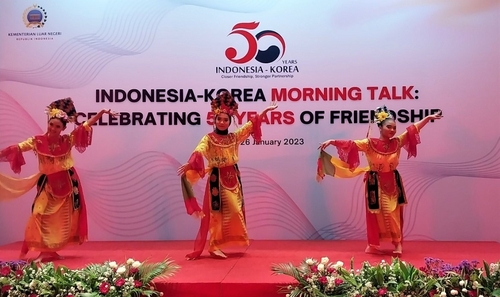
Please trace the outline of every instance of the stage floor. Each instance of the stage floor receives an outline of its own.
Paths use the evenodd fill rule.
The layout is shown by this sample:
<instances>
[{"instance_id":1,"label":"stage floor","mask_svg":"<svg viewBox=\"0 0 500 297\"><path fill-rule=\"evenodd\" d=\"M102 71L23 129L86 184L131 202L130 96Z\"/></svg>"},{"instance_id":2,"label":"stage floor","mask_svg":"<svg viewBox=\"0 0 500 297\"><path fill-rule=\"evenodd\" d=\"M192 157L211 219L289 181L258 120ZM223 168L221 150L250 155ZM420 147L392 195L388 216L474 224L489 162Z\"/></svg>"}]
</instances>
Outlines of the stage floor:
<instances>
[{"instance_id":1,"label":"stage floor","mask_svg":"<svg viewBox=\"0 0 500 297\"><path fill-rule=\"evenodd\" d=\"M290 277L273 275L270 268L273 263L291 262L297 264L306 257L320 258L327 256L332 261L343 261L347 265L353 257L358 269L363 261L378 263L382 260L391 261L391 254L383 255L368 255L363 252L366 244L364 241L251 241L249 248L234 250L225 250L229 258L225 260L211 259L206 252L197 261L188 261L183 257L192 250L193 241L134 241L130 242L89 242L79 246L71 246L60 253L65 259L54 262L72 268L80 268L90 263L99 263L110 260L124 263L129 257L141 261L159 261L167 257L173 259L181 268L173 277L164 282L156 284L158 289L164 292L166 296L184 297L188 296L225 297L247 297L285 296L277 293L278 287L294 281ZM461 260L500 261L500 242L449 242L423 241L421 242L405 242L402 259L418 267L423 265L425 257L439 258L452 264L458 264ZM16 260L22 243L19 242L0 246L0 260ZM36 257L37 253L30 253L29 256Z\"/></svg>"}]
</instances>

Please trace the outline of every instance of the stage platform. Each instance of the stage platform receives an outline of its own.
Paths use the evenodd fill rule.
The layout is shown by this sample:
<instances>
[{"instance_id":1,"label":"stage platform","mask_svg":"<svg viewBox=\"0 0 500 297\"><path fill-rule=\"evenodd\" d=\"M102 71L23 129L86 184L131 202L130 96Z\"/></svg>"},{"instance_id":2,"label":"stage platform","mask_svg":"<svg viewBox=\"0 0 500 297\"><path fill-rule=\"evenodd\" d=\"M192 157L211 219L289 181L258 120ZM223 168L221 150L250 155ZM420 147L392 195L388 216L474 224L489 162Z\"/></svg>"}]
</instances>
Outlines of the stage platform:
<instances>
[{"instance_id":1,"label":"stage platform","mask_svg":"<svg viewBox=\"0 0 500 297\"><path fill-rule=\"evenodd\" d=\"M89 242L79 246L71 246L59 253L66 258L54 262L72 268L80 268L90 263L100 263L108 260L124 262L129 258L140 260L158 261L168 257L174 260L181 268L174 276L166 281L156 283L157 288L164 293L164 296L175 297L201 296L206 297L250 297L285 296L277 293L278 288L294 281L290 277L273 275L270 268L273 263L291 262L297 264L306 257L320 258L327 256L332 261L343 261L347 265L353 257L357 269L364 260L375 264L382 260L391 261L392 255L368 255L363 252L366 244L364 241L261 241L251 241L250 246L245 249L233 250L225 250L229 257L225 260L212 259L205 251L202 258L194 261L188 261L183 257L192 250L193 241L142 241L120 242ZM498 261L500 257L500 242L449 242L421 241L405 243L402 259L418 267L423 265L425 257L439 258L452 264L458 264L461 260ZM14 260L18 258L21 242L0 246L0 260ZM30 253L29 256L36 257L37 253Z\"/></svg>"}]
</instances>

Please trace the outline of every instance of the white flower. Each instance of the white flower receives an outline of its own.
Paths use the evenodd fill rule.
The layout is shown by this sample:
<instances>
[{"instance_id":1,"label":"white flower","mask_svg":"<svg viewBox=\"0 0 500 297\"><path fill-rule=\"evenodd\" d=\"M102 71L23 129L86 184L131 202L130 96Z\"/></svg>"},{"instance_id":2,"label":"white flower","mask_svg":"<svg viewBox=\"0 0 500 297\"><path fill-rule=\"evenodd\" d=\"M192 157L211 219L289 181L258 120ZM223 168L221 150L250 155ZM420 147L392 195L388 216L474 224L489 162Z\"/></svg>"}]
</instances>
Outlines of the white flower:
<instances>
[{"instance_id":1,"label":"white flower","mask_svg":"<svg viewBox=\"0 0 500 297\"><path fill-rule=\"evenodd\" d=\"M116 272L119 274L122 274L126 272L126 268L123 266L119 266L121 267L118 267Z\"/></svg>"},{"instance_id":2,"label":"white flower","mask_svg":"<svg viewBox=\"0 0 500 297\"><path fill-rule=\"evenodd\" d=\"M483 295L479 295L478 297L485 297Z\"/></svg>"},{"instance_id":3,"label":"white flower","mask_svg":"<svg viewBox=\"0 0 500 297\"><path fill-rule=\"evenodd\" d=\"M466 281L461 280L460 282L459 280L459 285L462 286L464 286L465 282Z\"/></svg>"},{"instance_id":4,"label":"white flower","mask_svg":"<svg viewBox=\"0 0 500 297\"><path fill-rule=\"evenodd\" d=\"M445 293L444 291L440 293L440 296L442 297L446 297L447 296L446 291Z\"/></svg>"},{"instance_id":5,"label":"white flower","mask_svg":"<svg viewBox=\"0 0 500 297\"><path fill-rule=\"evenodd\" d=\"M129 265L131 265L135 260L131 258L130 258L125 262Z\"/></svg>"},{"instance_id":6,"label":"white flower","mask_svg":"<svg viewBox=\"0 0 500 297\"><path fill-rule=\"evenodd\" d=\"M325 269L325 268L324 264L320 264L322 263L318 264L317 269L318 267L318 271L324 271Z\"/></svg>"},{"instance_id":7,"label":"white flower","mask_svg":"<svg viewBox=\"0 0 500 297\"><path fill-rule=\"evenodd\" d=\"M110 268L114 268L113 269L118 267L117 263L114 261L110 262L109 261L108 265Z\"/></svg>"},{"instance_id":8,"label":"white flower","mask_svg":"<svg viewBox=\"0 0 500 297\"><path fill-rule=\"evenodd\" d=\"M338 261L332 266L336 269L337 269L341 267L343 267L344 263L342 261Z\"/></svg>"},{"instance_id":9,"label":"white flower","mask_svg":"<svg viewBox=\"0 0 500 297\"><path fill-rule=\"evenodd\" d=\"M306 259L305 263L310 266L314 264L314 260L310 258L309 258L307 259Z\"/></svg>"},{"instance_id":10,"label":"white flower","mask_svg":"<svg viewBox=\"0 0 500 297\"><path fill-rule=\"evenodd\" d=\"M321 259L321 264L327 264L329 262L329 258L328 257L324 257L322 258Z\"/></svg>"},{"instance_id":11,"label":"white flower","mask_svg":"<svg viewBox=\"0 0 500 297\"><path fill-rule=\"evenodd\" d=\"M30 288L33 289L35 288L37 283L36 282L35 280L32 280L29 285Z\"/></svg>"},{"instance_id":12,"label":"white flower","mask_svg":"<svg viewBox=\"0 0 500 297\"><path fill-rule=\"evenodd\" d=\"M457 295L460 293L458 291L453 289L453 290L450 291L451 295Z\"/></svg>"},{"instance_id":13,"label":"white flower","mask_svg":"<svg viewBox=\"0 0 500 297\"><path fill-rule=\"evenodd\" d=\"M463 292L465 293L469 291L465 288L463 288L462 291Z\"/></svg>"},{"instance_id":14,"label":"white flower","mask_svg":"<svg viewBox=\"0 0 500 297\"><path fill-rule=\"evenodd\" d=\"M132 263L132 267L137 268L141 266L141 262L137 261L135 261Z\"/></svg>"},{"instance_id":15,"label":"white flower","mask_svg":"<svg viewBox=\"0 0 500 297\"><path fill-rule=\"evenodd\" d=\"M371 282L367 282L365 285L366 287L371 288L372 287L372 283Z\"/></svg>"}]
</instances>

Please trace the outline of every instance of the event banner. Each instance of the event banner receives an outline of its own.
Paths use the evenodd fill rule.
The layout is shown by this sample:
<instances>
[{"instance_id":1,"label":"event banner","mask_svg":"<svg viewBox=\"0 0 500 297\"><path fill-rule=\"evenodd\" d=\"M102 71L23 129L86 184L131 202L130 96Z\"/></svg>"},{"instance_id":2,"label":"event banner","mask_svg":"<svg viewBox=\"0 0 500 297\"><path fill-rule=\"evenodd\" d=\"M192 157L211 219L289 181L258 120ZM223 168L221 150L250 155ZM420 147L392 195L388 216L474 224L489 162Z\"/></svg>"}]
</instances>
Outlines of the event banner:
<instances>
[{"instance_id":1,"label":"event banner","mask_svg":"<svg viewBox=\"0 0 500 297\"><path fill-rule=\"evenodd\" d=\"M320 143L329 139L355 140L379 136L379 128L373 122L375 108L386 105L395 120L398 132L440 110L444 118L429 122L421 131L417 157L408 159L406 151L401 152L399 167L409 202L404 207L404 240L500 241L500 232L491 226L500 208L500 2L494 0L416 1L246 0L109 0L67 1L45 0L39 2L0 0L0 150L47 131L46 106L55 100L71 96L79 113L74 124L67 125L66 134L105 108L120 113L115 119L106 114L94 125L92 143L82 155L75 149L72 156L83 186L88 213L90 240L177 240L194 238L200 222L186 214L177 168L186 162L202 137L214 130L214 117L209 104L221 91L228 90L239 104L238 113L233 117L230 132L238 129L274 102L279 106L262 118L262 142L249 138L241 142L238 153L250 239L359 240L366 239L363 176L350 179L325 178L319 182L315 179ZM22 240L36 189L14 200L0 203L0 244ZM12 172L7 161L0 164L0 174L21 178L39 172L34 152L24 152L26 163L19 175ZM193 186L197 199L202 202L206 178ZM328 146L327 153L337 156L337 149ZM360 153L361 166L367 166L366 157Z\"/></svg>"}]
</instances>

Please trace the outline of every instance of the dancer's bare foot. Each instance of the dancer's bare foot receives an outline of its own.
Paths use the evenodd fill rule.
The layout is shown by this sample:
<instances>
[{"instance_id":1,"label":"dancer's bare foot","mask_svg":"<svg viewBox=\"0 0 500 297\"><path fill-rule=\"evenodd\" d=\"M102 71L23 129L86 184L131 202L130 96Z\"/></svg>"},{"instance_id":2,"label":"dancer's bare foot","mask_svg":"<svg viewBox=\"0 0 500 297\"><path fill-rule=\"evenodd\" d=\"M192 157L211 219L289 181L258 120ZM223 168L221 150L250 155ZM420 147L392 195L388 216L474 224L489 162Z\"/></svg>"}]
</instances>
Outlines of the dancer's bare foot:
<instances>
[{"instance_id":1,"label":"dancer's bare foot","mask_svg":"<svg viewBox=\"0 0 500 297\"><path fill-rule=\"evenodd\" d=\"M220 250L216 250L212 252L210 252L210 254L211 256L218 259L227 259L227 256Z\"/></svg>"},{"instance_id":2,"label":"dancer's bare foot","mask_svg":"<svg viewBox=\"0 0 500 297\"><path fill-rule=\"evenodd\" d=\"M63 257L56 252L41 252L39 255L33 262L38 263L50 260L61 260L65 258Z\"/></svg>"},{"instance_id":3,"label":"dancer's bare foot","mask_svg":"<svg viewBox=\"0 0 500 297\"><path fill-rule=\"evenodd\" d=\"M367 245L366 250L365 248L365 253L370 254L383 254L383 253L378 247Z\"/></svg>"},{"instance_id":4,"label":"dancer's bare foot","mask_svg":"<svg viewBox=\"0 0 500 297\"><path fill-rule=\"evenodd\" d=\"M45 261L50 258L50 253L46 252L41 252L38 257L33 260L33 262L37 263L41 263L41 262Z\"/></svg>"},{"instance_id":5,"label":"dancer's bare foot","mask_svg":"<svg viewBox=\"0 0 500 297\"><path fill-rule=\"evenodd\" d=\"M64 257L60 255L56 252L50 252L50 253L52 260L60 260L64 259Z\"/></svg>"},{"instance_id":6,"label":"dancer's bare foot","mask_svg":"<svg viewBox=\"0 0 500 297\"><path fill-rule=\"evenodd\" d=\"M401 255L403 250L402 248L402 244L400 243L398 243L395 247L395 251L394 249L393 254L397 255Z\"/></svg>"}]
</instances>

